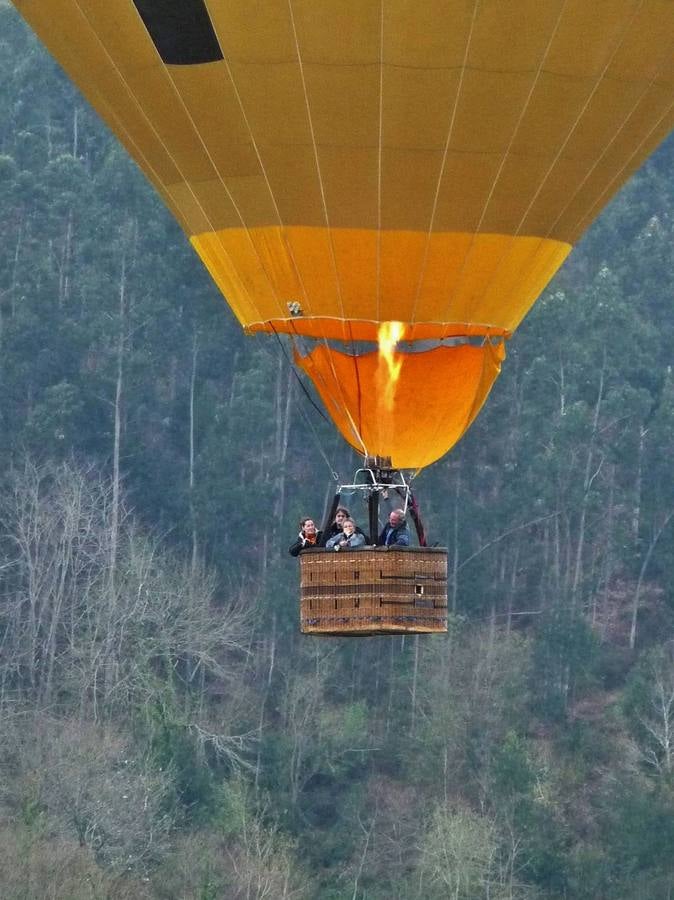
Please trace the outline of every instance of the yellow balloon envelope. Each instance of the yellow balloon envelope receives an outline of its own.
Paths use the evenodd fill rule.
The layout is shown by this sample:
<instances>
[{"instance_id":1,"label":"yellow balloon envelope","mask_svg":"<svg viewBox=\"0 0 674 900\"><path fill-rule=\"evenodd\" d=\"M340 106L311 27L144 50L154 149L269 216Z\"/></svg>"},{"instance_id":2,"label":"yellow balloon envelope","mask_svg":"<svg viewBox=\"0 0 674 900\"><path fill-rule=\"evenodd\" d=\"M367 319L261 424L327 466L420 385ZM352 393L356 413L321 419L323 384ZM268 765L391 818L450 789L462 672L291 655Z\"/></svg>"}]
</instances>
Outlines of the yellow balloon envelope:
<instances>
[{"instance_id":1,"label":"yellow balloon envelope","mask_svg":"<svg viewBox=\"0 0 674 900\"><path fill-rule=\"evenodd\" d=\"M493 344L510 336L584 231L615 192L674 126L674 2L670 0L293 0L181 0L14 0L16 6L133 156L181 224L242 325L250 332L279 332L324 341L299 362L312 379L343 435L360 451L392 456L394 465L416 467L430 463L452 447L478 411L498 373L504 349ZM402 339L450 344L405 355L392 403L385 402L374 357L355 353L358 341L376 341L382 322L400 321ZM453 345L455 337L484 337L483 346ZM346 342L344 350L333 350L327 339Z\"/></svg>"}]
</instances>

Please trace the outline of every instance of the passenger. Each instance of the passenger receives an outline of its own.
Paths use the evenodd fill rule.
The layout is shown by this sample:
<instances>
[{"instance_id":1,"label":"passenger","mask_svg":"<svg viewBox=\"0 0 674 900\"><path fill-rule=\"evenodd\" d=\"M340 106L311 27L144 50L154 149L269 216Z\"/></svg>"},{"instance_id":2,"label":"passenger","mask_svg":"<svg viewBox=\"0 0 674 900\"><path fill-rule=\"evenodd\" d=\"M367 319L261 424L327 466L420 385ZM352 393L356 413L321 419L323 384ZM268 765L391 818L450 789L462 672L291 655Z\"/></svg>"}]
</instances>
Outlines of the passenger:
<instances>
[{"instance_id":1,"label":"passenger","mask_svg":"<svg viewBox=\"0 0 674 900\"><path fill-rule=\"evenodd\" d=\"M337 536L341 536L343 532L343 526L345 521L350 518L350 511L345 507L339 505L336 510L334 522L326 529L324 536L323 545L327 547L330 540ZM365 535L361 528L355 525L355 532L363 536L363 542L365 542Z\"/></svg>"},{"instance_id":2,"label":"passenger","mask_svg":"<svg viewBox=\"0 0 674 900\"><path fill-rule=\"evenodd\" d=\"M319 546L321 538L322 532L318 531L312 517L305 517L300 520L300 530L297 540L290 546L289 551L290 555L297 557L302 549L308 547Z\"/></svg>"},{"instance_id":3,"label":"passenger","mask_svg":"<svg viewBox=\"0 0 674 900\"><path fill-rule=\"evenodd\" d=\"M351 518L346 518L343 523L343 531L335 535L326 542L326 549L333 549L337 551L341 549L351 549L365 545L365 536L357 530L355 523Z\"/></svg>"},{"instance_id":4,"label":"passenger","mask_svg":"<svg viewBox=\"0 0 674 900\"><path fill-rule=\"evenodd\" d=\"M410 533L406 523L404 510L400 509L395 509L390 512L388 522L380 534L377 542L377 546L410 546Z\"/></svg>"}]
</instances>

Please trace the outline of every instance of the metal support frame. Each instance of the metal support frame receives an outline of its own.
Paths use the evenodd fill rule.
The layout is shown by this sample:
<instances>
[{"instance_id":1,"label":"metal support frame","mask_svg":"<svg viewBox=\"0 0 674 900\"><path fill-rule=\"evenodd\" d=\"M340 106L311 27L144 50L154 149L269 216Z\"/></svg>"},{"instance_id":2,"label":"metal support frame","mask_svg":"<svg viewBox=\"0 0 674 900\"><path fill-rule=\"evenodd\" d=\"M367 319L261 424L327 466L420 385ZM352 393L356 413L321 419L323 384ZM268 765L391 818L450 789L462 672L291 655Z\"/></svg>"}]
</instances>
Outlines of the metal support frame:
<instances>
[{"instance_id":1,"label":"metal support frame","mask_svg":"<svg viewBox=\"0 0 674 900\"><path fill-rule=\"evenodd\" d=\"M358 469L354 476L353 483L340 485L338 493L347 492L353 493L357 492L362 493L367 500L370 543L376 543L379 531L379 524L378 520L380 499L386 499L393 489L401 498L401 507L406 514L413 499L411 489L402 472L392 467L390 458L384 457L366 457L364 466Z\"/></svg>"},{"instance_id":2,"label":"metal support frame","mask_svg":"<svg viewBox=\"0 0 674 900\"><path fill-rule=\"evenodd\" d=\"M380 499L387 499L391 490L401 497L401 507L405 514L410 514L416 530L420 547L426 547L427 543L423 524L421 520L418 504L412 490L403 473L392 467L390 458L374 457L366 457L364 466L355 471L353 483L339 485L325 518L322 531L325 536L333 520L343 492L354 493L361 493L367 501L368 513L369 543L375 544L379 533L379 513Z\"/></svg>"}]
</instances>

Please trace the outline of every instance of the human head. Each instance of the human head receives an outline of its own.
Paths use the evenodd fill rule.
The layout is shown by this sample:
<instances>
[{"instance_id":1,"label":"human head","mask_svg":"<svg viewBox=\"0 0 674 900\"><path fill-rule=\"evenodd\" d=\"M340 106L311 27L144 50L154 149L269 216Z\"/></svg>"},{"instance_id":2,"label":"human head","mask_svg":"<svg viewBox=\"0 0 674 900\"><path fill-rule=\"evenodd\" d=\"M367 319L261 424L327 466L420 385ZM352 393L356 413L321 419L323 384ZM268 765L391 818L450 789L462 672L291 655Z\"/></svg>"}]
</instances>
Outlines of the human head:
<instances>
[{"instance_id":1,"label":"human head","mask_svg":"<svg viewBox=\"0 0 674 900\"><path fill-rule=\"evenodd\" d=\"M350 518L345 518L342 524L342 527L345 532L353 533L355 530L355 522Z\"/></svg>"},{"instance_id":2,"label":"human head","mask_svg":"<svg viewBox=\"0 0 674 900\"><path fill-rule=\"evenodd\" d=\"M405 514L403 509L398 508L391 511L389 515L389 523L393 528L397 527L402 524L405 520Z\"/></svg>"},{"instance_id":3,"label":"human head","mask_svg":"<svg viewBox=\"0 0 674 900\"><path fill-rule=\"evenodd\" d=\"M300 527L301 531L305 534L315 534L317 530L314 522L311 517L303 517L300 521Z\"/></svg>"},{"instance_id":4,"label":"human head","mask_svg":"<svg viewBox=\"0 0 674 900\"><path fill-rule=\"evenodd\" d=\"M340 506L336 508L335 519L335 523L341 527L346 519L350 517L349 511L346 507Z\"/></svg>"}]
</instances>

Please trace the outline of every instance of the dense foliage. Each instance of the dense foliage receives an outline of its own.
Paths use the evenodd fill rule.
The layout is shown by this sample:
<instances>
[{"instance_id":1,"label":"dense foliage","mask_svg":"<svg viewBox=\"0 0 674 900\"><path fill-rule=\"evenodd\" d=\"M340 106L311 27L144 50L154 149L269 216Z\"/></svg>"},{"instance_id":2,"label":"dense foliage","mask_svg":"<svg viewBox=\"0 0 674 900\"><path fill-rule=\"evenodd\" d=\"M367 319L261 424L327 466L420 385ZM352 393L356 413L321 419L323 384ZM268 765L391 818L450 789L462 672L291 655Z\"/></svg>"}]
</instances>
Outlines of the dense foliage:
<instances>
[{"instance_id":1,"label":"dense foliage","mask_svg":"<svg viewBox=\"0 0 674 900\"><path fill-rule=\"evenodd\" d=\"M119 147L7 5L0 1L0 888L2 898L306 898L380 900L416 898L667 898L674 888L674 411L672 280L674 268L674 142L668 141L604 213L509 346L505 370L478 422L455 452L420 475L417 489L432 538L449 547L451 626L448 637L318 641L297 635L296 563L285 554L301 513L321 514L335 470L347 477L358 464L301 394L283 351L270 339L245 339L179 230Z\"/></svg>"}]
</instances>

